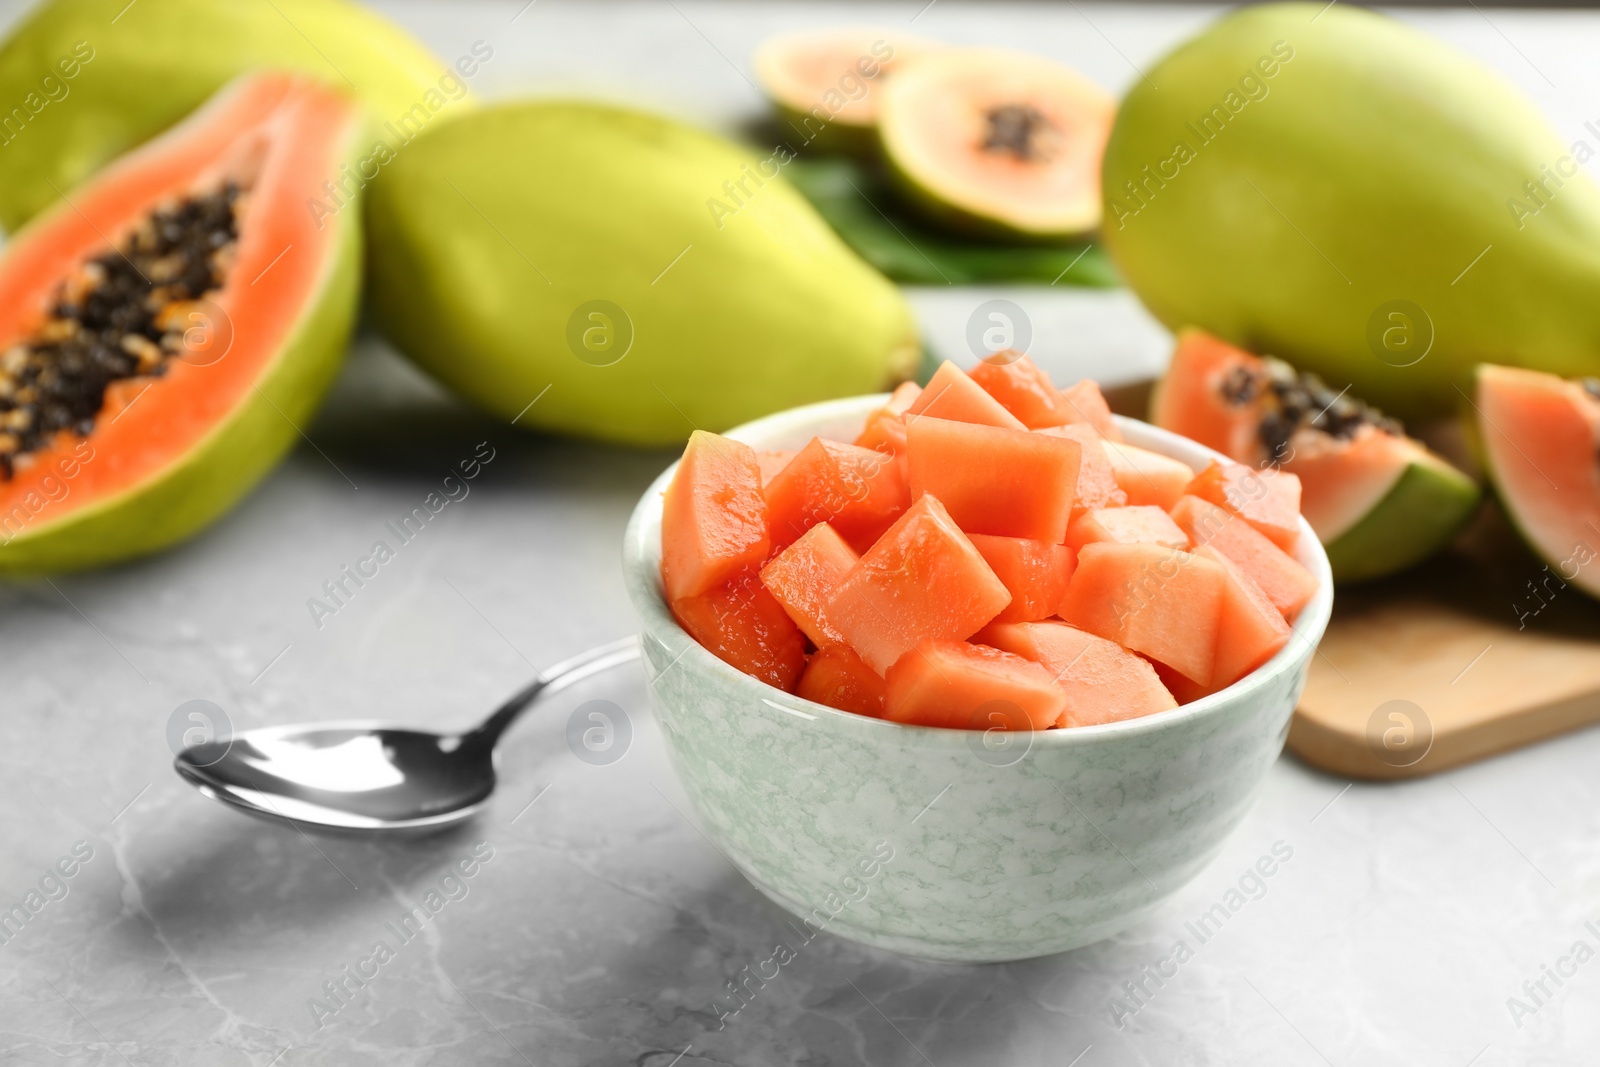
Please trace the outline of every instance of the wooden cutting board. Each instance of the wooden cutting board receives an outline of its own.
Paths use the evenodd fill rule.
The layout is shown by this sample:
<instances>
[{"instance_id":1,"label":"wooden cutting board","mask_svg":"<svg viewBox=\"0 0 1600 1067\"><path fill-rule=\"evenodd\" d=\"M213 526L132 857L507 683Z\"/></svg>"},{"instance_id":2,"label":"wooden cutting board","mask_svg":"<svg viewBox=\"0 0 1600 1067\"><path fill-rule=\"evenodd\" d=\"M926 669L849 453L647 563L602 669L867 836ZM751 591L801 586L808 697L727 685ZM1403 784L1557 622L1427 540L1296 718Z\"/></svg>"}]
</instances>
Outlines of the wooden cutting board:
<instances>
[{"instance_id":1,"label":"wooden cutting board","mask_svg":"<svg viewBox=\"0 0 1600 1067\"><path fill-rule=\"evenodd\" d=\"M1313 663L1288 739L1289 748L1309 763L1351 777L1388 779L1430 774L1600 721L1600 606L1572 587L1523 548L1496 505L1488 504L1468 533L1445 553L1415 571L1379 584L1339 588L1330 625Z\"/></svg>"},{"instance_id":2,"label":"wooden cutting board","mask_svg":"<svg viewBox=\"0 0 1600 1067\"><path fill-rule=\"evenodd\" d=\"M1487 503L1469 530L1448 551L1416 570L1383 582L1338 589L1332 620L1310 669L1308 681L1289 731L1287 746L1304 761L1347 777L1390 779L1427 775L1600 722L1600 605L1563 583L1522 545L1496 505ZM1148 383L1106 390L1114 410L1139 417L1145 412ZM1431 437L1430 442L1461 462L1463 457L1446 441Z\"/></svg>"}]
</instances>

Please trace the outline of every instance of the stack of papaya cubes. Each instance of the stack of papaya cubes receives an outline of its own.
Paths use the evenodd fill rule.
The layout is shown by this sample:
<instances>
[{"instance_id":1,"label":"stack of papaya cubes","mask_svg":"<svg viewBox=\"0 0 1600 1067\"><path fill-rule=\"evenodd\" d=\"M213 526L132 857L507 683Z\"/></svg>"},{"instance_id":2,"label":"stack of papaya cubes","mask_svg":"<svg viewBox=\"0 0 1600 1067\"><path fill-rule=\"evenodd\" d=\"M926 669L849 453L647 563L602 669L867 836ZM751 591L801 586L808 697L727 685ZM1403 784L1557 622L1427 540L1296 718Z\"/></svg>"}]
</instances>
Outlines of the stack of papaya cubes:
<instances>
[{"instance_id":1,"label":"stack of papaya cubes","mask_svg":"<svg viewBox=\"0 0 1600 1067\"><path fill-rule=\"evenodd\" d=\"M796 452L760 452L743 443L703 431L693 434L662 504L662 574L665 596L683 629L719 658L769 685L839 709L918 725L971 729L1072 727L1118 721L1171 709L1229 686L1273 657L1291 637L1290 623L1317 590L1316 578L1292 556L1299 533L1299 481L1291 474L1218 462L1197 473L1184 463L1126 443L1093 381L1062 389L1025 356L1001 352L966 372L947 361L923 388L904 383L848 443L816 437Z\"/></svg>"}]
</instances>

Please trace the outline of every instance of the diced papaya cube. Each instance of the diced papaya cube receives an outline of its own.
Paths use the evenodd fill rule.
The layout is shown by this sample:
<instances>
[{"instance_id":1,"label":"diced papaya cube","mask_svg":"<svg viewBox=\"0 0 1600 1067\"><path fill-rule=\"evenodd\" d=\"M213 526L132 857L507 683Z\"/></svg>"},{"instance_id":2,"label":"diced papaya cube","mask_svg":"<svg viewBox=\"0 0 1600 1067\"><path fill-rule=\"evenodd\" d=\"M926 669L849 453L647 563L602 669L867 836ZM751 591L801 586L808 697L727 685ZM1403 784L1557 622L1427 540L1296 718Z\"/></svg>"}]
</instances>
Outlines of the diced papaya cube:
<instances>
[{"instance_id":1,"label":"diced papaya cube","mask_svg":"<svg viewBox=\"0 0 1600 1067\"><path fill-rule=\"evenodd\" d=\"M1190 544L1188 536L1165 511L1158 507L1146 505L1097 509L1080 514L1071 521L1065 542L1076 549L1093 542L1146 543L1186 550Z\"/></svg>"},{"instance_id":2,"label":"diced papaya cube","mask_svg":"<svg viewBox=\"0 0 1600 1067\"><path fill-rule=\"evenodd\" d=\"M843 710L879 718L884 717L886 681L846 645L833 645L819 650L811 656L799 681L797 693L802 698Z\"/></svg>"},{"instance_id":3,"label":"diced papaya cube","mask_svg":"<svg viewBox=\"0 0 1600 1067\"><path fill-rule=\"evenodd\" d=\"M893 391L883 410L895 415L904 415L915 402L922 391L921 387L913 381L906 381L897 386Z\"/></svg>"},{"instance_id":4,"label":"diced papaya cube","mask_svg":"<svg viewBox=\"0 0 1600 1067\"><path fill-rule=\"evenodd\" d=\"M1104 439L1119 443L1122 439L1104 395L1096 383L1088 379L1084 379L1062 391L1067 410L1072 412L1072 422L1088 424L1098 431Z\"/></svg>"},{"instance_id":5,"label":"diced papaya cube","mask_svg":"<svg viewBox=\"0 0 1600 1067\"><path fill-rule=\"evenodd\" d=\"M843 639L826 621L826 604L839 584L857 562L859 556L828 523L819 523L762 567L760 573L761 581L805 634L818 648L840 643Z\"/></svg>"},{"instance_id":6,"label":"diced papaya cube","mask_svg":"<svg viewBox=\"0 0 1600 1067\"><path fill-rule=\"evenodd\" d=\"M952 362L946 360L937 370L905 414L908 425L925 416L940 419L1021 430L1025 428L1022 423Z\"/></svg>"},{"instance_id":7,"label":"diced papaya cube","mask_svg":"<svg viewBox=\"0 0 1600 1067\"><path fill-rule=\"evenodd\" d=\"M1075 496L1082 446L1076 441L1058 436L951 421L924 416L908 421L907 451L912 497L930 494L938 498L963 531L1058 542L1064 539Z\"/></svg>"},{"instance_id":8,"label":"diced papaya cube","mask_svg":"<svg viewBox=\"0 0 1600 1067\"><path fill-rule=\"evenodd\" d=\"M907 381L896 387L883 407L877 409L868 415L861 433L853 443L862 447L872 448L903 456L905 441L905 414L923 391L915 382Z\"/></svg>"},{"instance_id":9,"label":"diced papaya cube","mask_svg":"<svg viewBox=\"0 0 1600 1067\"><path fill-rule=\"evenodd\" d=\"M909 479L906 458L906 423L903 415L893 413L886 409L880 409L868 417L862 432L853 443L858 446L868 448L893 456L900 471L902 479Z\"/></svg>"},{"instance_id":10,"label":"diced papaya cube","mask_svg":"<svg viewBox=\"0 0 1600 1067\"><path fill-rule=\"evenodd\" d=\"M1224 568L1213 560L1157 545L1097 542L1083 546L1061 613L1067 622L1164 663L1204 686L1210 684L1227 578Z\"/></svg>"},{"instance_id":11,"label":"diced papaya cube","mask_svg":"<svg viewBox=\"0 0 1600 1067\"><path fill-rule=\"evenodd\" d=\"M1291 631L1281 615L1257 585L1222 553L1210 546L1202 546L1196 550L1196 555L1213 560L1223 566L1228 576L1224 596L1211 684L1214 688L1230 685L1271 659L1288 641Z\"/></svg>"},{"instance_id":12,"label":"diced papaya cube","mask_svg":"<svg viewBox=\"0 0 1600 1067\"><path fill-rule=\"evenodd\" d=\"M969 533L970 540L1011 594L1012 601L996 618L996 622L1020 622L1047 618L1057 612L1066 593L1075 564L1075 551L1063 545L1036 540Z\"/></svg>"},{"instance_id":13,"label":"diced papaya cube","mask_svg":"<svg viewBox=\"0 0 1600 1067\"><path fill-rule=\"evenodd\" d=\"M1173 519L1188 534L1194 546L1209 545L1219 551L1251 578L1284 617L1292 621L1316 592L1318 584L1311 572L1248 523L1225 509L1194 496L1184 494L1172 509Z\"/></svg>"},{"instance_id":14,"label":"diced papaya cube","mask_svg":"<svg viewBox=\"0 0 1600 1067\"><path fill-rule=\"evenodd\" d=\"M702 595L674 600L670 606L679 623L695 640L725 662L777 688L792 692L805 665L805 642L803 634L752 570Z\"/></svg>"},{"instance_id":15,"label":"diced papaya cube","mask_svg":"<svg viewBox=\"0 0 1600 1067\"><path fill-rule=\"evenodd\" d=\"M1105 441L1101 444L1116 484L1125 494L1129 505L1152 505L1169 510L1181 495L1195 474L1186 463L1130 444Z\"/></svg>"},{"instance_id":16,"label":"diced papaya cube","mask_svg":"<svg viewBox=\"0 0 1600 1067\"><path fill-rule=\"evenodd\" d=\"M1040 664L989 646L949 640L927 640L907 652L887 671L884 717L897 722L948 728L986 730L993 728L1015 730L1045 729L1057 723L1066 706L1066 696Z\"/></svg>"},{"instance_id":17,"label":"diced papaya cube","mask_svg":"<svg viewBox=\"0 0 1600 1067\"><path fill-rule=\"evenodd\" d=\"M839 585L825 608L830 624L874 670L882 674L907 651L928 638L964 640L994 618L1010 602L1010 593L936 498L924 495L871 547Z\"/></svg>"},{"instance_id":18,"label":"diced papaya cube","mask_svg":"<svg viewBox=\"0 0 1600 1067\"><path fill-rule=\"evenodd\" d=\"M756 453L763 488L778 473L791 462L798 453L797 450L760 450Z\"/></svg>"},{"instance_id":19,"label":"diced papaya cube","mask_svg":"<svg viewBox=\"0 0 1600 1067\"><path fill-rule=\"evenodd\" d=\"M971 378L1030 429L1060 426L1078 420L1062 393L1054 384L1047 373L1024 355L1011 351L1005 351L988 356L968 372Z\"/></svg>"},{"instance_id":20,"label":"diced papaya cube","mask_svg":"<svg viewBox=\"0 0 1600 1067\"><path fill-rule=\"evenodd\" d=\"M700 595L728 581L734 574L765 561L771 549L766 504L762 493L760 467L756 453L749 445L705 431L693 432L679 466L664 495L661 525L663 582L668 602Z\"/></svg>"},{"instance_id":21,"label":"diced papaya cube","mask_svg":"<svg viewBox=\"0 0 1600 1067\"><path fill-rule=\"evenodd\" d=\"M1074 503L1074 514L1086 509L1123 506L1132 502L1117 482L1112 465L1106 454L1107 443L1093 426L1075 423L1061 426L1044 428L1038 433L1066 437L1079 442L1082 447L1080 465Z\"/></svg>"},{"instance_id":22,"label":"diced papaya cube","mask_svg":"<svg viewBox=\"0 0 1600 1067\"><path fill-rule=\"evenodd\" d=\"M1176 708L1177 702L1158 677L1152 663L1109 640L1057 621L1014 623L993 623L973 639L1041 664L1067 696L1067 705L1056 725L1064 727L1092 725L1125 720Z\"/></svg>"},{"instance_id":23,"label":"diced papaya cube","mask_svg":"<svg viewBox=\"0 0 1600 1067\"><path fill-rule=\"evenodd\" d=\"M1257 469L1234 463L1219 463L1214 461L1191 481L1185 491L1226 509L1242 518L1286 551L1293 552L1299 533L1301 485L1297 475L1271 468Z\"/></svg>"},{"instance_id":24,"label":"diced papaya cube","mask_svg":"<svg viewBox=\"0 0 1600 1067\"><path fill-rule=\"evenodd\" d=\"M763 489L773 547L786 547L819 522L829 522L843 539L863 551L910 505L910 493L900 466L884 452L816 437Z\"/></svg>"},{"instance_id":25,"label":"diced papaya cube","mask_svg":"<svg viewBox=\"0 0 1600 1067\"><path fill-rule=\"evenodd\" d=\"M1220 685L1202 685L1197 683L1162 663L1156 662L1153 666L1160 680L1180 706L1190 704L1225 687Z\"/></svg>"}]
</instances>

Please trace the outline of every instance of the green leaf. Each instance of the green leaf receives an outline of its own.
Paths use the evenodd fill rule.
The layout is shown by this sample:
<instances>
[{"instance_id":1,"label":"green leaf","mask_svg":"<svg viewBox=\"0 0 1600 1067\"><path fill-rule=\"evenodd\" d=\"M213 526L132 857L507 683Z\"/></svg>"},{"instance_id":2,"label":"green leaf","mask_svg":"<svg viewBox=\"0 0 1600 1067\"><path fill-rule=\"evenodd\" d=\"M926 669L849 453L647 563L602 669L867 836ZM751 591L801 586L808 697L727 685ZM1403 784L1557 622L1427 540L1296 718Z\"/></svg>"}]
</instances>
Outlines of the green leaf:
<instances>
[{"instance_id":1,"label":"green leaf","mask_svg":"<svg viewBox=\"0 0 1600 1067\"><path fill-rule=\"evenodd\" d=\"M797 159L785 165L785 173L854 251L890 278L903 283L932 285L1019 282L1107 287L1121 284L1109 259L1097 244L1078 242L1049 245L1028 245L964 239L933 228L906 210L876 171L848 158Z\"/></svg>"}]
</instances>

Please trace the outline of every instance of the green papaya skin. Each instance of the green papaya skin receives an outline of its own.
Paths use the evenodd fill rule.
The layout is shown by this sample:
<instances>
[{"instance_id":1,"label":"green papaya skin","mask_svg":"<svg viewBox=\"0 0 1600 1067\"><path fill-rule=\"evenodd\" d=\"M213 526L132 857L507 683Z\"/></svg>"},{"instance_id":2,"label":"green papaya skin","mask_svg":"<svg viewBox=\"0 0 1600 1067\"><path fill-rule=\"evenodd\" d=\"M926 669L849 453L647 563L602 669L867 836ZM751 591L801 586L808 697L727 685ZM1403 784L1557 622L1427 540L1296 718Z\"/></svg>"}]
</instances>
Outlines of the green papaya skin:
<instances>
[{"instance_id":1,"label":"green papaya skin","mask_svg":"<svg viewBox=\"0 0 1600 1067\"><path fill-rule=\"evenodd\" d=\"M0 48L0 224L10 233L100 167L181 120L237 75L256 68L275 68L308 73L364 101L377 124L395 120L423 101L450 69L398 27L348 0L143 0L49 0L25 17ZM449 101L450 110L467 108L470 98Z\"/></svg>"},{"instance_id":2,"label":"green papaya skin","mask_svg":"<svg viewBox=\"0 0 1600 1067\"><path fill-rule=\"evenodd\" d=\"M1446 45L1381 14L1313 3L1250 7L1225 17L1151 68L1124 100L1103 160L1104 242L1129 287L1169 326L1198 325L1253 351L1271 351L1401 417L1416 419L1453 412L1471 390L1472 367L1485 360L1574 376L1600 372L1600 190L1577 164L1600 148L1600 136L1589 132L1586 152L1562 142L1535 108L1498 75ZM1529 182L1546 183L1536 199Z\"/></svg>"},{"instance_id":3,"label":"green papaya skin","mask_svg":"<svg viewBox=\"0 0 1600 1067\"><path fill-rule=\"evenodd\" d=\"M515 425L640 446L678 444L695 428L716 431L795 404L880 390L914 371L919 350L908 306L897 289L853 253L782 176L779 158L760 159L713 135L663 118L603 105L545 100L485 107L428 130L389 164L368 198L369 301L376 323L401 350L461 396Z\"/></svg>"},{"instance_id":4,"label":"green papaya skin","mask_svg":"<svg viewBox=\"0 0 1600 1067\"><path fill-rule=\"evenodd\" d=\"M1476 512L1482 495L1477 483L1441 460L1414 463L1409 465L1389 493L1356 524L1324 546L1337 583L1352 583L1379 579L1408 569L1433 556L1456 536Z\"/></svg>"}]
</instances>

